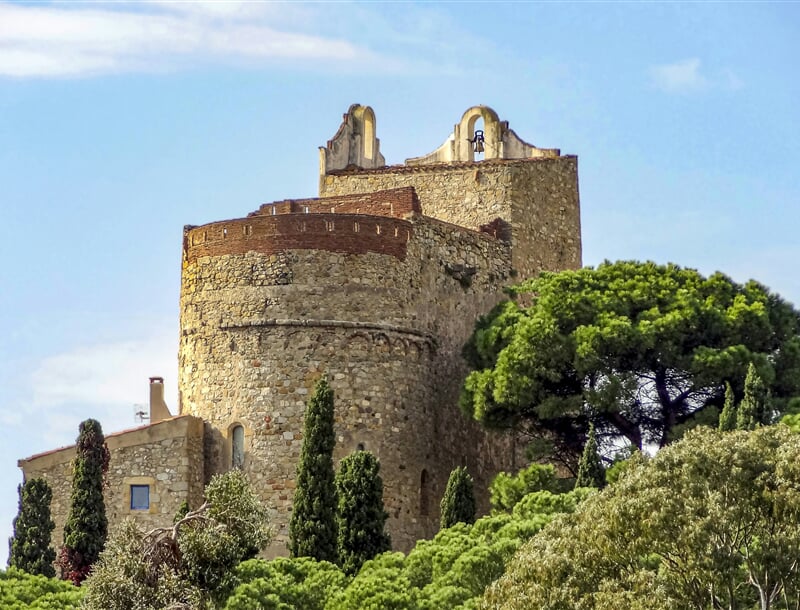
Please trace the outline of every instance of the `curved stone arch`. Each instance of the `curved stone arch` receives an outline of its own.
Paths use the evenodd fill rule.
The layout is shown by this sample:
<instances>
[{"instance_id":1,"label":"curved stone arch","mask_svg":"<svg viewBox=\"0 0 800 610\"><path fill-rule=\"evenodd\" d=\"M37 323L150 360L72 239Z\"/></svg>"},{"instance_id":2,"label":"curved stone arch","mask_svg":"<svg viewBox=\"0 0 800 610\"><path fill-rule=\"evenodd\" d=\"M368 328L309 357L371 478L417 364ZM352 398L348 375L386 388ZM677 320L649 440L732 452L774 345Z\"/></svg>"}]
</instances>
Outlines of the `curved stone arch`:
<instances>
[{"instance_id":1,"label":"curved stone arch","mask_svg":"<svg viewBox=\"0 0 800 610\"><path fill-rule=\"evenodd\" d=\"M252 431L241 420L237 420L230 423L227 428L225 438L225 444L226 464L229 469L244 469L248 444L252 435Z\"/></svg>"},{"instance_id":2,"label":"curved stone arch","mask_svg":"<svg viewBox=\"0 0 800 610\"><path fill-rule=\"evenodd\" d=\"M366 167L370 167L374 166L375 158L375 153L377 148L376 127L376 121L375 114L372 108L368 106L359 106L353 113L356 119L360 122L362 131L361 136L361 156Z\"/></svg>"},{"instance_id":3,"label":"curved stone arch","mask_svg":"<svg viewBox=\"0 0 800 610\"><path fill-rule=\"evenodd\" d=\"M502 127L499 117L495 111L487 106L480 105L472 107L465 111L454 133L457 149L457 160L474 161L473 143L469 141L474 137L475 125L479 119L483 119L484 127L485 150L484 159L500 158L502 153L498 144L502 139Z\"/></svg>"}]
</instances>

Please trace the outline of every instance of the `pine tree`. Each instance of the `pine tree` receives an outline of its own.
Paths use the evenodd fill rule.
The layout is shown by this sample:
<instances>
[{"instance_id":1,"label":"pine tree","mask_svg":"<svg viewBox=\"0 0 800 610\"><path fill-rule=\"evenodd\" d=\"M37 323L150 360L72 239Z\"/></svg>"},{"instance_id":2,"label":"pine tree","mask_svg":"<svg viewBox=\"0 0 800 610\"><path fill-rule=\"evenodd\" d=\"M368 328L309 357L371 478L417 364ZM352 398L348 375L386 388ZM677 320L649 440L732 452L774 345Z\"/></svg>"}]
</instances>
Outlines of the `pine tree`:
<instances>
[{"instance_id":1,"label":"pine tree","mask_svg":"<svg viewBox=\"0 0 800 610\"><path fill-rule=\"evenodd\" d=\"M339 472L336 477L336 486L338 498L337 520L338 524L338 553L339 564L345 573L352 575L358 572L364 562L391 548L390 536L383 530L388 516L384 509L383 500L383 484L379 472L380 464L372 453L365 451L359 451L348 456L341 461Z\"/></svg>"},{"instance_id":2,"label":"pine tree","mask_svg":"<svg viewBox=\"0 0 800 610\"><path fill-rule=\"evenodd\" d=\"M769 417L769 411L767 403L767 394L765 386L754 365L750 363L745 380L744 392L744 396L739 406L737 419L736 428L740 430L752 430L760 425L768 423Z\"/></svg>"},{"instance_id":3,"label":"pine tree","mask_svg":"<svg viewBox=\"0 0 800 610\"><path fill-rule=\"evenodd\" d=\"M51 535L55 525L51 518L51 509L52 491L49 485L44 479L34 478L18 486L19 500L18 516L13 520L14 535L9 541L9 566L18 568L33 575L41 575L52 578L56 575L53 563L55 559L55 552L51 546Z\"/></svg>"},{"instance_id":4,"label":"pine tree","mask_svg":"<svg viewBox=\"0 0 800 610\"><path fill-rule=\"evenodd\" d=\"M296 487L290 524L290 551L293 558L306 556L335 563L337 557L336 506L336 493L333 463L333 451L335 440L333 427L334 417L333 392L324 376L318 383L306 409L303 442L296 480Z\"/></svg>"},{"instance_id":5,"label":"pine tree","mask_svg":"<svg viewBox=\"0 0 800 610\"><path fill-rule=\"evenodd\" d=\"M605 486L605 473L597 450L596 433L593 425L590 425L588 436L580 462L576 482L576 487L594 487L599 489Z\"/></svg>"},{"instance_id":6,"label":"pine tree","mask_svg":"<svg viewBox=\"0 0 800 610\"><path fill-rule=\"evenodd\" d=\"M108 526L103 495L104 477L108 469L109 455L100 423L92 419L88 419L80 424L76 446L77 452L73 467L73 475L70 511L64 529L64 543L59 553L58 562L63 579L72 581L76 585L80 585L87 576L92 566L97 560L105 544Z\"/></svg>"},{"instance_id":7,"label":"pine tree","mask_svg":"<svg viewBox=\"0 0 800 610\"><path fill-rule=\"evenodd\" d=\"M440 505L441 510L440 525L442 529L450 527L460 522L468 524L474 523L476 509L472 478L465 467L458 467L452 471L449 477L445 492Z\"/></svg>"},{"instance_id":8,"label":"pine tree","mask_svg":"<svg viewBox=\"0 0 800 610\"><path fill-rule=\"evenodd\" d=\"M725 400L723 409L720 415L719 422L719 430L724 432L736 429L737 419L737 411L735 405L733 390L730 383L726 382Z\"/></svg>"}]
</instances>

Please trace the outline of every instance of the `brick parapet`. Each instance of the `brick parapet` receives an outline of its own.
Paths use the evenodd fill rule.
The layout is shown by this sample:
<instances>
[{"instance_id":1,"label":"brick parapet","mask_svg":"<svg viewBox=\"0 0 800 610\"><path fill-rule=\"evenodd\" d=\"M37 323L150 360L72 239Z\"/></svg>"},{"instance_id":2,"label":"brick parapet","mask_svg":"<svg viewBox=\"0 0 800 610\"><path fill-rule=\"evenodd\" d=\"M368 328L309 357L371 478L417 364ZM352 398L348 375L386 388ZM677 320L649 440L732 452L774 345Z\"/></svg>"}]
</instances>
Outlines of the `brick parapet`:
<instances>
[{"instance_id":1,"label":"brick parapet","mask_svg":"<svg viewBox=\"0 0 800 610\"><path fill-rule=\"evenodd\" d=\"M382 217L364 214L316 213L287 213L274 215L260 215L211 223L196 227L185 227L184 232L183 256L185 265L201 257L234 254L241 254L251 251L266 254L272 254L288 250L309 249L356 254L371 252L390 255L401 260L406 257L406 245L412 234L412 224L408 221L393 217Z\"/></svg>"}]
</instances>

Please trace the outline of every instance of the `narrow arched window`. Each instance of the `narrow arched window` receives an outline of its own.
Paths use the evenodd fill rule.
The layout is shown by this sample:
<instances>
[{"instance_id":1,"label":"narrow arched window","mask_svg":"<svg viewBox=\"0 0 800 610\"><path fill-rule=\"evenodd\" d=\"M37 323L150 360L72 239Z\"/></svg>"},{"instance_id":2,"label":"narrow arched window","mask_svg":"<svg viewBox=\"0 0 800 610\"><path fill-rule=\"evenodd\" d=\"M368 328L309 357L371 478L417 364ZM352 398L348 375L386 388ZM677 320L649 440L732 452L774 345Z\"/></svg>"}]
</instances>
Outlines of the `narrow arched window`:
<instances>
[{"instance_id":1,"label":"narrow arched window","mask_svg":"<svg viewBox=\"0 0 800 610\"><path fill-rule=\"evenodd\" d=\"M429 513L429 477L426 469L423 469L420 477L420 499L419 512L421 516L427 516Z\"/></svg>"},{"instance_id":2,"label":"narrow arched window","mask_svg":"<svg viewBox=\"0 0 800 610\"><path fill-rule=\"evenodd\" d=\"M237 425L232 429L231 436L231 442L232 458L231 460L232 468L236 468L241 469L244 464L244 429L242 425Z\"/></svg>"}]
</instances>

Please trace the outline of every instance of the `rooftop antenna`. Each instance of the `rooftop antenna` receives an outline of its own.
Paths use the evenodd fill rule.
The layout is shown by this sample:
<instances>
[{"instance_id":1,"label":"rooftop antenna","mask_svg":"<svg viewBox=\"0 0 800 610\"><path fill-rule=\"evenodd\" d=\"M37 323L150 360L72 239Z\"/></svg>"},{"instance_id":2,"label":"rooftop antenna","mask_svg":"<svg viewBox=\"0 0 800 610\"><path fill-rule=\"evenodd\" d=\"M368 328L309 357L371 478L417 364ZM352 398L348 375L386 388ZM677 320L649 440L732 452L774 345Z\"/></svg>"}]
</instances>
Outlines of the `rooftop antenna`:
<instances>
[{"instance_id":1,"label":"rooftop antenna","mask_svg":"<svg viewBox=\"0 0 800 610\"><path fill-rule=\"evenodd\" d=\"M134 404L134 418L136 423L142 423L146 420L150 419L149 415L142 404Z\"/></svg>"}]
</instances>

